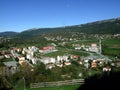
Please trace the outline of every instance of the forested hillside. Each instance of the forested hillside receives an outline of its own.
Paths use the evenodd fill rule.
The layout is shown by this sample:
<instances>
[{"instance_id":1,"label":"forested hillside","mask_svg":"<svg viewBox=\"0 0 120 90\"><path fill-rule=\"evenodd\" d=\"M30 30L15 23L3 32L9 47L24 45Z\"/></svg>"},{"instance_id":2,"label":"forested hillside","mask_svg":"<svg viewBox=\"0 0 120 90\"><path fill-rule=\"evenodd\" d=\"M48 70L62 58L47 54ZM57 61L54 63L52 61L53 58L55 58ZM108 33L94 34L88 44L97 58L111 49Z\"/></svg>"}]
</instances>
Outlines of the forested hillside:
<instances>
[{"instance_id":1,"label":"forested hillside","mask_svg":"<svg viewBox=\"0 0 120 90\"><path fill-rule=\"evenodd\" d=\"M113 18L115 19L111 19L99 21L89 23L77 25L72 26L68 26L53 28L35 28L24 31L20 33L14 33L16 32L12 33L14 32L8 32L0 33L0 36L13 36L26 37L30 37L37 36L43 34L50 33L54 33L58 34L56 33L61 33L61 34L65 32L77 32L91 34L113 34L120 33L120 18Z\"/></svg>"}]
</instances>

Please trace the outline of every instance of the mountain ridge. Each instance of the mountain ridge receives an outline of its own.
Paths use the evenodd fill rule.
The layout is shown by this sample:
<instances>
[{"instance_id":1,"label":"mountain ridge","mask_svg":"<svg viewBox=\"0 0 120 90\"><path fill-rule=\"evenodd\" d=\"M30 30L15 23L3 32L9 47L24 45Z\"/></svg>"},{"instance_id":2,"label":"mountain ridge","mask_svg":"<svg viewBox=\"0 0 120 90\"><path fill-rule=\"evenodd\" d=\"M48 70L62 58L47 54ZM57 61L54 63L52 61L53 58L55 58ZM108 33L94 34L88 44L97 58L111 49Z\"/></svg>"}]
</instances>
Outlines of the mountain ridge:
<instances>
[{"instance_id":1,"label":"mountain ridge","mask_svg":"<svg viewBox=\"0 0 120 90\"><path fill-rule=\"evenodd\" d=\"M10 32L2 32L1 31L0 36L4 37L5 36L17 36L21 37L25 36L28 37L26 36L30 37L40 35L44 33L57 32L61 32L65 31L63 32L67 31L66 32L70 31L71 32L75 32L88 33L89 35L89 33L93 34L91 33L96 34L96 33L99 34L105 34L103 33L107 34L106 33L110 34L108 33L113 34L120 33L120 16L119 18L115 18L103 20L92 22L87 23L83 24L76 25L66 26L59 27L49 28L34 28L26 30L23 31L18 33L19 32L8 31Z\"/></svg>"}]
</instances>

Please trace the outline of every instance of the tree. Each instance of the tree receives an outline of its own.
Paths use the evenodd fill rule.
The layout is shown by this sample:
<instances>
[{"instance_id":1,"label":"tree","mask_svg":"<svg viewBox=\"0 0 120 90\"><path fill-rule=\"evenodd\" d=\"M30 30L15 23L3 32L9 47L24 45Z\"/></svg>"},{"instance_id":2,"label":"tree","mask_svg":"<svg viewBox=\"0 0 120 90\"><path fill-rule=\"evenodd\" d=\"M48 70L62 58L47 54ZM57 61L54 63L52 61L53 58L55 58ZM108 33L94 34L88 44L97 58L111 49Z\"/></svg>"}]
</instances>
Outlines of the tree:
<instances>
[{"instance_id":1,"label":"tree","mask_svg":"<svg viewBox=\"0 0 120 90\"><path fill-rule=\"evenodd\" d=\"M11 90L13 88L11 84L9 83L5 77L0 76L0 90Z\"/></svg>"}]
</instances>

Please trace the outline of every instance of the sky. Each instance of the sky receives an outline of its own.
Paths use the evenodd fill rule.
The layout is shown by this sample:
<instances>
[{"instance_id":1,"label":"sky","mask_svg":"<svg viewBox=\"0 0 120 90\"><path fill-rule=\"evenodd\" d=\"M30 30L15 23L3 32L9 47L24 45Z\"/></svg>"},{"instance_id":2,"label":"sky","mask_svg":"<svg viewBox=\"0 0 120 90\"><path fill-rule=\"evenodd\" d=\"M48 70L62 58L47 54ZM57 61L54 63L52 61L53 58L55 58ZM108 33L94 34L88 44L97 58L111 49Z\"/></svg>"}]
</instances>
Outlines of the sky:
<instances>
[{"instance_id":1,"label":"sky","mask_svg":"<svg viewBox=\"0 0 120 90\"><path fill-rule=\"evenodd\" d=\"M21 32L28 29L37 28L48 28L57 27L74 25L85 24L85 23L97 21L107 19L116 18L120 17L120 0L0 0L0 32L10 31Z\"/></svg>"}]
</instances>

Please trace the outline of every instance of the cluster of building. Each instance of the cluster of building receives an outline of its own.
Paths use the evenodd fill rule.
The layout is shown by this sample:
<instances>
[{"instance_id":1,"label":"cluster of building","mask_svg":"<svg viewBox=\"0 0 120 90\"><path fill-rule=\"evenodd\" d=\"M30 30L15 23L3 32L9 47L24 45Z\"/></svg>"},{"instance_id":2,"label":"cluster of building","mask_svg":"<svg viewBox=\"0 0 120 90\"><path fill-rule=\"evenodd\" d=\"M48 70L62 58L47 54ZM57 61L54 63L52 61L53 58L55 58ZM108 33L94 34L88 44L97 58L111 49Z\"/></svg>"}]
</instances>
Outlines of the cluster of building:
<instances>
[{"instance_id":1,"label":"cluster of building","mask_svg":"<svg viewBox=\"0 0 120 90\"><path fill-rule=\"evenodd\" d=\"M15 48L12 50L11 51L12 54L15 59L17 59L17 61L20 62L18 63L22 65L23 63L27 63L31 62L32 64L36 64L39 59L39 57L38 59L35 55L35 53L39 53L44 54L53 52L57 51L55 47L56 46L51 45L47 46L46 46L39 50L40 49L35 46L30 46L26 48L21 48L23 49L19 48Z\"/></svg>"},{"instance_id":2,"label":"cluster of building","mask_svg":"<svg viewBox=\"0 0 120 90\"><path fill-rule=\"evenodd\" d=\"M51 57L44 57L41 59L39 60L42 62L47 66L47 68L51 69L52 68L56 66L61 67L68 65L71 65L70 58L69 60L69 55L62 55L64 56Z\"/></svg>"},{"instance_id":3,"label":"cluster of building","mask_svg":"<svg viewBox=\"0 0 120 90\"><path fill-rule=\"evenodd\" d=\"M49 45L51 46L46 46L39 50L40 49L34 46L30 46L26 48L13 48L13 50L11 50L11 53L15 60L17 59L17 60L20 65L24 65L25 63L32 66L32 64L36 64L38 60L39 61L40 61L45 64L47 69L50 69L56 66L61 67L68 65L71 65L71 60L75 61L84 66L87 68L96 68L98 66L102 66L105 60L98 58L100 59L91 59L91 63L90 60L86 59L85 58L81 60L80 57L81 56L71 55L66 55L54 57L45 57L39 58L35 57L34 53L35 54L37 52L45 54L47 53L51 53L55 51L57 51L55 45ZM91 44L91 47L88 48L96 51L94 52L97 52L98 48L96 44ZM80 48L87 48L83 45L81 45ZM74 46L78 47L80 45L76 44L78 45L75 44ZM30 63L31 62L33 63Z\"/></svg>"},{"instance_id":4,"label":"cluster of building","mask_svg":"<svg viewBox=\"0 0 120 90\"><path fill-rule=\"evenodd\" d=\"M0 53L0 64L2 63L2 65L0 65L0 73L1 76L9 76L15 73L17 69L17 63L12 60L11 56L10 49L8 50L1 50Z\"/></svg>"},{"instance_id":5,"label":"cluster of building","mask_svg":"<svg viewBox=\"0 0 120 90\"><path fill-rule=\"evenodd\" d=\"M88 68L95 69L99 67L102 67L103 69L103 71L111 71L111 67L109 66L103 66L106 64L105 60L101 58L95 59L82 59L81 61L80 56L72 55L62 55L64 56L50 57L44 57L41 59L39 60L46 65L46 69L51 69L57 66L60 67L62 67L67 66L72 64L72 61L74 61L88 69Z\"/></svg>"},{"instance_id":6,"label":"cluster of building","mask_svg":"<svg viewBox=\"0 0 120 90\"><path fill-rule=\"evenodd\" d=\"M5 69L6 67L3 69L2 68L0 73L4 73L1 71L7 72L3 70L5 70L9 71L10 72L15 73L15 72L17 69L17 63L21 64L19 65L23 65L25 64L29 65L33 67L33 64L37 64L37 61L39 61L45 64L46 68L47 69L51 69L57 66L60 67L62 67L67 66L72 64L72 61L74 61L81 65L82 65L86 68L93 68L93 69L98 67L102 67L103 69L103 71L111 71L111 67L109 66L104 66L105 63L106 65L105 58L94 58L88 59L90 58L81 58L80 56L74 55L66 55L54 57L43 57L39 58L35 56L35 53L39 53L44 54L51 53L57 51L56 46L53 42L51 45L43 47L40 49L35 46L30 46L26 48L13 48L7 51L2 50L1 52L0 50L0 59L7 58L11 58L14 60L9 62L4 62L4 65L7 66L7 69ZM73 48L74 46L76 50L78 50L83 49L87 51L94 52L98 53L100 48L101 47L96 44L97 43L93 43L89 46L85 46L83 43L82 45L78 44L73 44ZM118 62L117 61L116 65L120 67L120 63ZM111 63L111 65L115 66L115 64L116 63Z\"/></svg>"},{"instance_id":7,"label":"cluster of building","mask_svg":"<svg viewBox=\"0 0 120 90\"><path fill-rule=\"evenodd\" d=\"M91 45L87 45L81 44L82 45L78 44L74 44L72 45L75 49L76 50L81 50L82 49L86 51L99 53L100 49L100 45L99 47L96 43L92 43Z\"/></svg>"},{"instance_id":8,"label":"cluster of building","mask_svg":"<svg viewBox=\"0 0 120 90\"><path fill-rule=\"evenodd\" d=\"M72 60L75 61L84 66L87 68L95 68L99 66L103 66L105 62L105 60L100 58L96 59L90 59L92 60L86 59L85 58L81 60L80 57L81 56L71 55L66 55L54 57L48 57L36 58L34 55L35 52L39 51L39 52L44 54L48 53L52 53L52 52L56 51L56 50L55 46L46 46L39 50L37 47L33 46L30 47L21 49L23 50L21 51L24 56L25 54L25 57L18 55L16 55L17 53L18 54L17 52L20 52L20 51L18 48L16 53L16 54L15 53L15 56L18 56L19 64L23 65L23 63L27 62L25 63L30 63L28 62L32 61L32 64L36 64L37 62L38 61L39 61L45 64L47 69L51 69L56 66L61 67L69 65L73 64L71 62ZM97 45L95 44L91 44L91 48L94 48L94 51L96 47L97 49ZM84 47L83 45L82 47ZM14 57L14 53L13 55Z\"/></svg>"},{"instance_id":9,"label":"cluster of building","mask_svg":"<svg viewBox=\"0 0 120 90\"><path fill-rule=\"evenodd\" d=\"M10 58L11 54L9 50L8 51L6 50L1 50L0 53L0 59L6 58Z\"/></svg>"}]
</instances>

